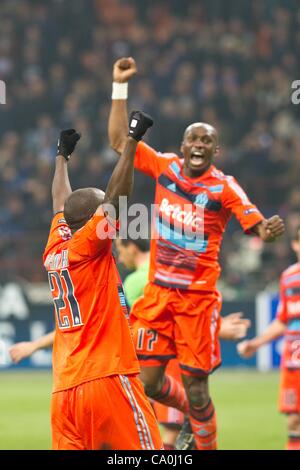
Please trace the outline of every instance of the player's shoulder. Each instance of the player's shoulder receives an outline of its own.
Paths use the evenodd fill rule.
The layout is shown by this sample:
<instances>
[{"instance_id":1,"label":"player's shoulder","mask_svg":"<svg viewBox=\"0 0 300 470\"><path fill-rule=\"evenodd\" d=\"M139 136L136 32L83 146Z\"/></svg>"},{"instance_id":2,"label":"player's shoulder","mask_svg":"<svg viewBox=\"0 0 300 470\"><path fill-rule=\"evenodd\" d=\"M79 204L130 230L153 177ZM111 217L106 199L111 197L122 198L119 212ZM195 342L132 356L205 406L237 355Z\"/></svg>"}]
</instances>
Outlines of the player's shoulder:
<instances>
[{"instance_id":1,"label":"player's shoulder","mask_svg":"<svg viewBox=\"0 0 300 470\"><path fill-rule=\"evenodd\" d=\"M229 175L223 174L225 173L216 167L217 166L211 165L210 170L210 175L213 177L217 178L221 180L226 179Z\"/></svg>"},{"instance_id":2,"label":"player's shoulder","mask_svg":"<svg viewBox=\"0 0 300 470\"><path fill-rule=\"evenodd\" d=\"M70 228L66 221L62 212L61 212L54 214L52 221L50 232L50 241L52 238L56 239L62 243L67 241L71 239L72 237L72 233Z\"/></svg>"},{"instance_id":3,"label":"player's shoulder","mask_svg":"<svg viewBox=\"0 0 300 470\"><path fill-rule=\"evenodd\" d=\"M223 194L227 194L227 191L224 192L225 188L226 190L230 189L236 192L241 192L241 188L235 177L232 175L225 174L225 173L214 166L211 166L208 176L209 181L210 179L210 184L215 185L211 188L216 188L216 192L220 192Z\"/></svg>"},{"instance_id":4,"label":"player's shoulder","mask_svg":"<svg viewBox=\"0 0 300 470\"><path fill-rule=\"evenodd\" d=\"M171 152L162 152L158 151L157 153L158 157L163 158L167 160L173 161L178 163L182 168L183 165L183 159L179 159L181 158L175 153Z\"/></svg>"},{"instance_id":5,"label":"player's shoulder","mask_svg":"<svg viewBox=\"0 0 300 470\"><path fill-rule=\"evenodd\" d=\"M59 212L53 215L49 236L48 239L47 244L44 251L44 256L52 251L57 251L60 245L64 246L72 237L71 229L70 228L65 220L63 212Z\"/></svg>"},{"instance_id":6,"label":"player's shoulder","mask_svg":"<svg viewBox=\"0 0 300 470\"><path fill-rule=\"evenodd\" d=\"M224 184L230 185L229 184L232 182L236 182L236 178L235 180L234 176L225 174L225 173L214 166L211 166L209 174L210 177L220 181Z\"/></svg>"},{"instance_id":7,"label":"player's shoulder","mask_svg":"<svg viewBox=\"0 0 300 470\"><path fill-rule=\"evenodd\" d=\"M140 152L150 152L151 154L155 154L157 157L169 159L175 159L180 160L179 156L176 153L172 152L165 152L158 150L157 150L148 144L143 141L140 141L138 144L137 151Z\"/></svg>"}]
</instances>

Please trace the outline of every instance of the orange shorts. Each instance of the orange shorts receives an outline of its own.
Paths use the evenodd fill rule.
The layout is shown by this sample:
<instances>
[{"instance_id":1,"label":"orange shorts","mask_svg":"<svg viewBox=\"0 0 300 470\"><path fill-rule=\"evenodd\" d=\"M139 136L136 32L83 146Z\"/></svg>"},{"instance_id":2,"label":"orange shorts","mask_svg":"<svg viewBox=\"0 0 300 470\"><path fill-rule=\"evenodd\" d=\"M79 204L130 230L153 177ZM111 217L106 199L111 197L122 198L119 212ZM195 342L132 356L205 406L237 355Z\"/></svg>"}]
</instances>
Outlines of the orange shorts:
<instances>
[{"instance_id":1,"label":"orange shorts","mask_svg":"<svg viewBox=\"0 0 300 470\"><path fill-rule=\"evenodd\" d=\"M183 424L184 418L184 414L178 410L174 408L166 406L158 402L154 401L152 403L155 413L157 419L160 424L179 427ZM178 381L181 382L181 372L177 360L173 359L168 364L166 370L166 374L171 376Z\"/></svg>"},{"instance_id":2,"label":"orange shorts","mask_svg":"<svg viewBox=\"0 0 300 470\"><path fill-rule=\"evenodd\" d=\"M279 410L283 413L300 413L300 369L288 369L283 367L281 370L281 377L279 399Z\"/></svg>"},{"instance_id":3,"label":"orange shorts","mask_svg":"<svg viewBox=\"0 0 300 470\"><path fill-rule=\"evenodd\" d=\"M52 444L53 450L102 450L106 449L121 450L158 450L163 448L162 440L153 410L144 392L142 384L136 375L115 375L94 380L64 391L53 393L51 405Z\"/></svg>"},{"instance_id":4,"label":"orange shorts","mask_svg":"<svg viewBox=\"0 0 300 470\"><path fill-rule=\"evenodd\" d=\"M188 375L208 375L221 364L220 349L218 338L220 323L221 297L219 292L187 291L162 287L149 282L145 288L143 297L136 301L131 311L131 320L133 327L134 341L138 358L143 367L158 366L165 364L171 359L177 357L182 373Z\"/></svg>"}]
</instances>

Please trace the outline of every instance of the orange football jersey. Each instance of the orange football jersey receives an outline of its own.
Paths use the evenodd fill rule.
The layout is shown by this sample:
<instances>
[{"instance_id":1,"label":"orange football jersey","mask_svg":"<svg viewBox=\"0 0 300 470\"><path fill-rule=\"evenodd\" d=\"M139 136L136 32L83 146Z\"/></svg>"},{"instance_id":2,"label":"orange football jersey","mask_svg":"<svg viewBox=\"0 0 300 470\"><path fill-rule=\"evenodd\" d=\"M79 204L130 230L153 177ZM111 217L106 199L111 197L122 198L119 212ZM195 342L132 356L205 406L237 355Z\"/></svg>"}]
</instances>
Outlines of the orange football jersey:
<instances>
[{"instance_id":1,"label":"orange football jersey","mask_svg":"<svg viewBox=\"0 0 300 470\"><path fill-rule=\"evenodd\" d=\"M212 165L204 174L197 178L190 178L183 174L183 160L173 153L159 153L141 141L137 148L135 159L135 168L147 174L156 180L155 204L153 213L150 268L149 275L149 280L164 287L197 290L214 290L220 273L218 258L224 230L232 214L234 214L246 232L258 223L263 220L263 216L249 200L246 194L233 177L225 175Z\"/></svg>"},{"instance_id":2,"label":"orange football jersey","mask_svg":"<svg viewBox=\"0 0 300 470\"><path fill-rule=\"evenodd\" d=\"M117 374L133 374L139 372L139 365L135 352L128 320L128 314L121 282L112 253L112 239L116 229L105 217L100 207L89 221L72 236L62 212L55 215L52 222L49 238L44 253L43 260L47 272L55 309L56 329L53 354L54 391L65 390L94 379Z\"/></svg>"}]
</instances>

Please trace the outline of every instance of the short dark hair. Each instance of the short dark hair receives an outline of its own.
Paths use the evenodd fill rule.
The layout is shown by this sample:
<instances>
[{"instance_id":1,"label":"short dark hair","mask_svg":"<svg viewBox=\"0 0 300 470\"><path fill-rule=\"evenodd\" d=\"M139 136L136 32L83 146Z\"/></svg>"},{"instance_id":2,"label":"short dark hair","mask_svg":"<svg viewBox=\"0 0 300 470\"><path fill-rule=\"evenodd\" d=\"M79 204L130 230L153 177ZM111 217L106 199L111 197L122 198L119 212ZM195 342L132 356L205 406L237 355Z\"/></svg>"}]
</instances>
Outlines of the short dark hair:
<instances>
[{"instance_id":1,"label":"short dark hair","mask_svg":"<svg viewBox=\"0 0 300 470\"><path fill-rule=\"evenodd\" d=\"M145 252L149 251L150 249L150 244L148 239L140 239L140 238L135 240L130 238L125 239L121 239L120 237L121 244L124 246L128 246L131 243L135 245L140 251Z\"/></svg>"},{"instance_id":2,"label":"short dark hair","mask_svg":"<svg viewBox=\"0 0 300 470\"><path fill-rule=\"evenodd\" d=\"M105 194L104 192L97 188L81 188L83 189L78 189L72 192L65 202L64 207L64 216L67 223L72 230L77 230L85 225L95 212L99 205L103 202Z\"/></svg>"}]
</instances>

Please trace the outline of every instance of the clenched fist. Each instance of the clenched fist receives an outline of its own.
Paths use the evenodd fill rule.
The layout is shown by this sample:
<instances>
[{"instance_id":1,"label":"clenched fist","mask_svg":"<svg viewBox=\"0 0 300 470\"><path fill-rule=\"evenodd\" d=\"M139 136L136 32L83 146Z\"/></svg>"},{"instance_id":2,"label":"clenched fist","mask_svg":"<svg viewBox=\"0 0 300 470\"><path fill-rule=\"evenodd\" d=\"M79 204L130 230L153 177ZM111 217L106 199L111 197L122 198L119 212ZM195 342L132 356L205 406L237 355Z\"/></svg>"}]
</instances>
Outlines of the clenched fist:
<instances>
[{"instance_id":1,"label":"clenched fist","mask_svg":"<svg viewBox=\"0 0 300 470\"><path fill-rule=\"evenodd\" d=\"M137 69L135 61L132 57L127 57L129 58L122 58L117 60L114 65L113 70L113 81L116 82L120 83L124 83L128 82L137 71Z\"/></svg>"},{"instance_id":2,"label":"clenched fist","mask_svg":"<svg viewBox=\"0 0 300 470\"><path fill-rule=\"evenodd\" d=\"M269 243L274 241L284 233L285 228L283 220L277 215L275 215L270 218L264 220L255 227L254 228L254 232L265 242Z\"/></svg>"},{"instance_id":3,"label":"clenched fist","mask_svg":"<svg viewBox=\"0 0 300 470\"><path fill-rule=\"evenodd\" d=\"M79 133L74 129L68 129L60 132L60 136L58 142L57 155L61 155L68 161L75 148L78 141L81 137L81 134Z\"/></svg>"},{"instance_id":4,"label":"clenched fist","mask_svg":"<svg viewBox=\"0 0 300 470\"><path fill-rule=\"evenodd\" d=\"M285 229L284 224L281 218L277 215L275 215L265 221L266 223L264 229L265 227L265 236L264 241L269 242L271 242L283 234Z\"/></svg>"},{"instance_id":5,"label":"clenched fist","mask_svg":"<svg viewBox=\"0 0 300 470\"><path fill-rule=\"evenodd\" d=\"M140 111L133 111L130 116L129 123L129 136L134 138L136 141L140 141L147 130L149 128L153 125L153 121L151 117L147 114Z\"/></svg>"}]
</instances>

